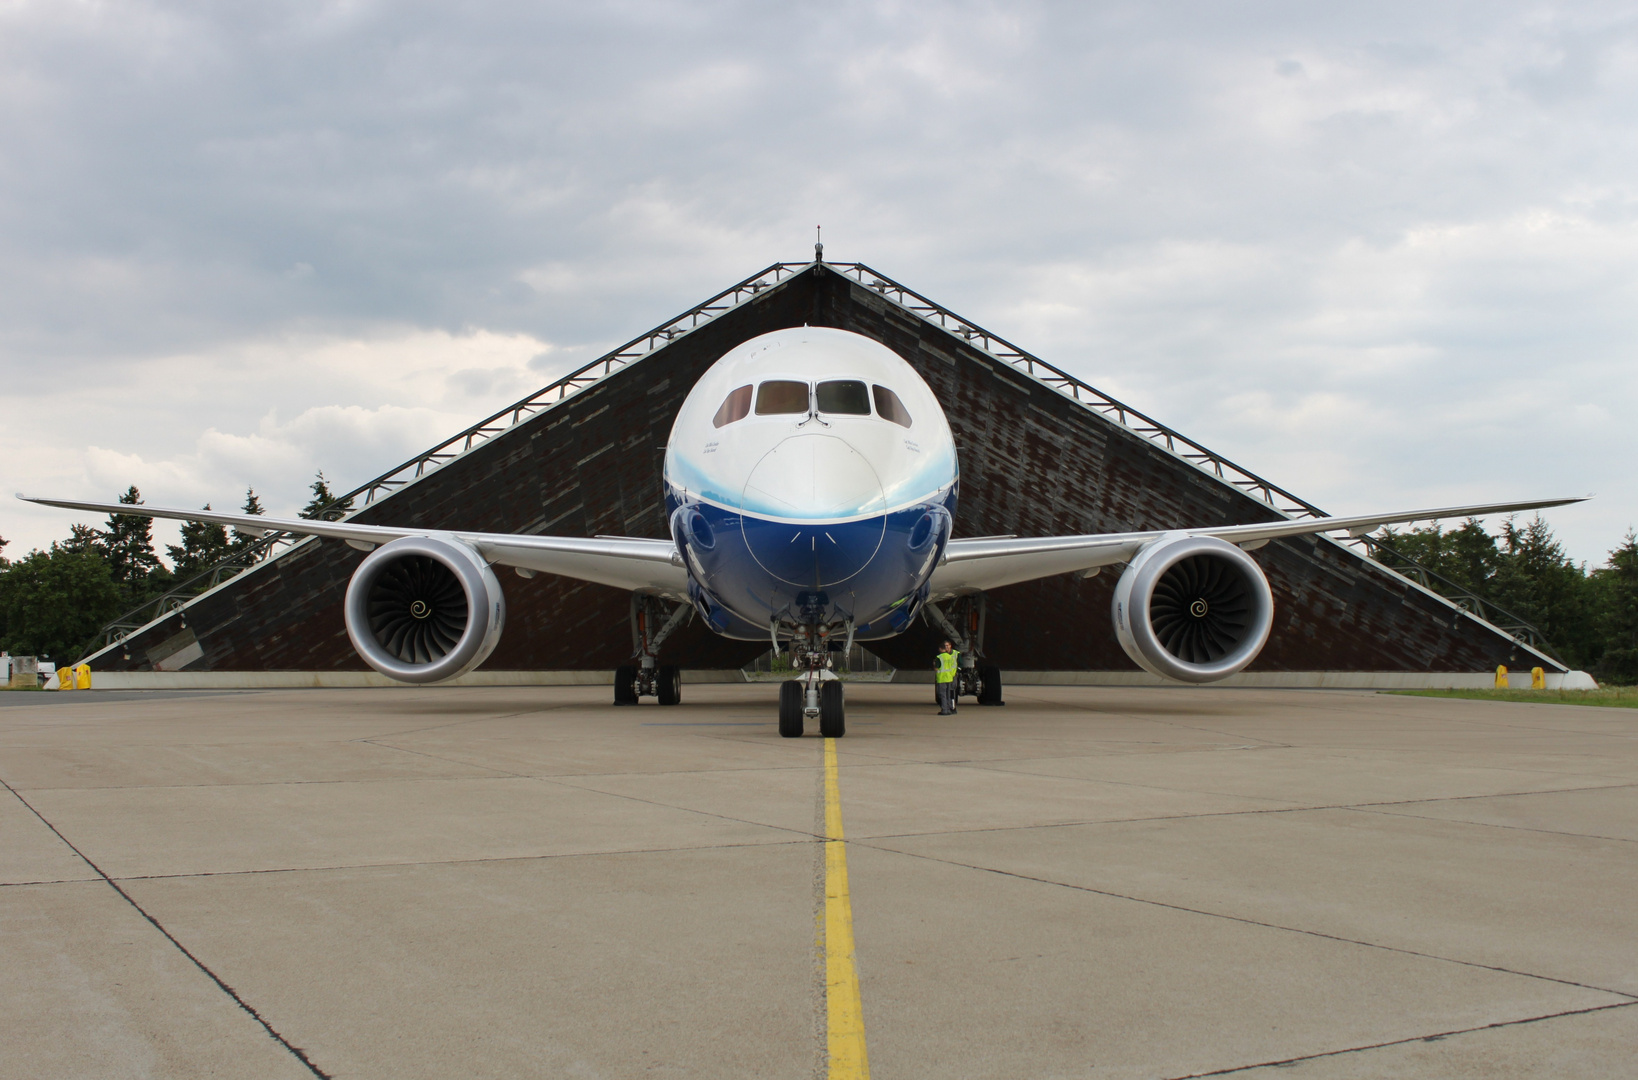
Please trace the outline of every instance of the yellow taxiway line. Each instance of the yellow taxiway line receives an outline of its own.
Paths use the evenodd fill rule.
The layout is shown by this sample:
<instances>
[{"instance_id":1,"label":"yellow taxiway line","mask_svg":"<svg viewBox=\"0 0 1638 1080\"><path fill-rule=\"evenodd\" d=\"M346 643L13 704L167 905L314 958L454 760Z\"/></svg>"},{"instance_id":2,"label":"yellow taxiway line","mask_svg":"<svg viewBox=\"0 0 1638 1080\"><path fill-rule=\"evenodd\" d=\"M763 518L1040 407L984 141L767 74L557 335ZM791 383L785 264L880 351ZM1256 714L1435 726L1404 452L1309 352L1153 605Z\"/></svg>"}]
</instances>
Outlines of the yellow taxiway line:
<instances>
[{"instance_id":1,"label":"yellow taxiway line","mask_svg":"<svg viewBox=\"0 0 1638 1080\"><path fill-rule=\"evenodd\" d=\"M824 748L825 846L825 891L824 920L825 966L828 1040L828 1075L831 1080L868 1080L869 1074L861 1001L855 961L855 950L845 845L840 804L835 740L827 737Z\"/></svg>"}]
</instances>

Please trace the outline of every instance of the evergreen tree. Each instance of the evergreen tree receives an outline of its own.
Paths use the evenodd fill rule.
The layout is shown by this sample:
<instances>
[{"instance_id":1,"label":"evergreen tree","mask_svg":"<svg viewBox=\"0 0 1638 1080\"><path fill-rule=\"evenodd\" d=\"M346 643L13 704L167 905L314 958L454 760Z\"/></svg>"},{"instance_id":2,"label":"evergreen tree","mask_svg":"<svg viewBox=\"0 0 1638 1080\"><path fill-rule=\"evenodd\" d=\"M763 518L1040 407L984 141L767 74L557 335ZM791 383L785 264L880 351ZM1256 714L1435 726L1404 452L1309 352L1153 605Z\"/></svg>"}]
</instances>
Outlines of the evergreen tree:
<instances>
[{"instance_id":1,"label":"evergreen tree","mask_svg":"<svg viewBox=\"0 0 1638 1080\"><path fill-rule=\"evenodd\" d=\"M329 487L321 469L311 486L312 498L308 505L301 511L300 516L305 519L338 520L353 510L353 500L349 498L339 500Z\"/></svg>"},{"instance_id":2,"label":"evergreen tree","mask_svg":"<svg viewBox=\"0 0 1638 1080\"><path fill-rule=\"evenodd\" d=\"M1541 631L1549 645L1573 666L1587 666L1597 660L1604 648L1600 629L1595 624L1598 591L1583 568L1568 559L1546 523L1538 515L1522 526L1510 518L1501 529L1500 542L1472 518L1452 532L1443 532L1438 525L1401 532L1385 529L1381 538L1392 549L1472 593L1524 619ZM1400 567L1392 555L1384 551L1380 556L1385 565Z\"/></svg>"},{"instance_id":3,"label":"evergreen tree","mask_svg":"<svg viewBox=\"0 0 1638 1080\"><path fill-rule=\"evenodd\" d=\"M168 578L153 547L151 518L113 514L108 517L108 525L101 535L99 545L113 579L124 589L128 598L135 600L145 599L153 586L161 583L159 579ZM142 502L138 489L133 485L118 498L121 503L136 505Z\"/></svg>"},{"instance_id":4,"label":"evergreen tree","mask_svg":"<svg viewBox=\"0 0 1638 1080\"><path fill-rule=\"evenodd\" d=\"M180 529L182 546L166 545L177 579L189 578L212 566L232 553L233 548L228 538L226 528L222 525L191 521L182 523ZM209 511L211 507L208 502L202 509Z\"/></svg>"},{"instance_id":5,"label":"evergreen tree","mask_svg":"<svg viewBox=\"0 0 1638 1080\"><path fill-rule=\"evenodd\" d=\"M1488 598L1534 624L1572 667L1587 666L1601 651L1592 626L1588 581L1584 568L1570 561L1539 514L1521 527L1511 518L1502 525L1500 551L1496 571L1488 585Z\"/></svg>"},{"instance_id":6,"label":"evergreen tree","mask_svg":"<svg viewBox=\"0 0 1638 1080\"><path fill-rule=\"evenodd\" d=\"M265 509L254 491L253 487L248 487L246 493L245 500L240 509L241 514L255 516L265 516ZM230 549L234 552L240 552L257 542L258 538L249 536L236 530L233 534L230 544Z\"/></svg>"},{"instance_id":7,"label":"evergreen tree","mask_svg":"<svg viewBox=\"0 0 1638 1080\"><path fill-rule=\"evenodd\" d=\"M9 561L3 556L3 549L10 543L2 537L0 537L0 572L10 565Z\"/></svg>"},{"instance_id":8,"label":"evergreen tree","mask_svg":"<svg viewBox=\"0 0 1638 1080\"><path fill-rule=\"evenodd\" d=\"M126 601L103 556L95 550L72 550L60 544L53 544L49 552L34 551L0 573L0 645L16 654L48 656L66 664L78 658L81 650L94 640L97 631L120 612Z\"/></svg>"},{"instance_id":9,"label":"evergreen tree","mask_svg":"<svg viewBox=\"0 0 1638 1080\"><path fill-rule=\"evenodd\" d=\"M95 528L75 523L70 529L70 537L59 545L65 550L73 552L94 552L100 555L103 554L103 533Z\"/></svg>"},{"instance_id":10,"label":"evergreen tree","mask_svg":"<svg viewBox=\"0 0 1638 1080\"><path fill-rule=\"evenodd\" d=\"M1500 556L1495 540L1476 519L1470 519L1458 529L1447 533L1437 524L1424 528L1411 528L1402 533L1388 527L1381 534L1382 541L1404 556L1477 595L1484 596ZM1384 561L1393 566L1392 556L1386 556Z\"/></svg>"},{"instance_id":11,"label":"evergreen tree","mask_svg":"<svg viewBox=\"0 0 1638 1080\"><path fill-rule=\"evenodd\" d=\"M1600 592L1596 631L1604 648L1597 667L1600 677L1616 683L1630 685L1638 682L1638 536L1629 530L1622 546L1611 552L1606 567L1594 572L1592 577Z\"/></svg>"}]
</instances>

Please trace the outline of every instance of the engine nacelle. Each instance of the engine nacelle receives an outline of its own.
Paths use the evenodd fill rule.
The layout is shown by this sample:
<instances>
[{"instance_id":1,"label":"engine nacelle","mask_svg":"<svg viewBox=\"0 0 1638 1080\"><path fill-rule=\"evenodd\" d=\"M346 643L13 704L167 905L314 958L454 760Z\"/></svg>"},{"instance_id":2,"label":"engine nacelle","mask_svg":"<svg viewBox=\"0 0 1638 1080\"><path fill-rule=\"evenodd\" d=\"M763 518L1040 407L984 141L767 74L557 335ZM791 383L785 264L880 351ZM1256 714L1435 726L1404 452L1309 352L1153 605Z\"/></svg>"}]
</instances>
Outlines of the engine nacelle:
<instances>
[{"instance_id":1,"label":"engine nacelle","mask_svg":"<svg viewBox=\"0 0 1638 1080\"><path fill-rule=\"evenodd\" d=\"M1274 603L1267 580L1257 563L1241 549L1225 541L1208 537L1176 537L1160 539L1140 551L1116 584L1112 606L1117 637L1128 656L1143 669L1155 675L1188 682L1201 683L1221 679L1244 668L1257 656L1270 634Z\"/></svg>"},{"instance_id":2,"label":"engine nacelle","mask_svg":"<svg viewBox=\"0 0 1638 1080\"><path fill-rule=\"evenodd\" d=\"M461 676L483 662L496 646L504 624L504 599L496 576L479 554L464 544L432 537L404 537L378 548L362 562L349 583L344 606L346 629L355 649L372 668L394 679L414 683L433 683Z\"/></svg>"}]
</instances>

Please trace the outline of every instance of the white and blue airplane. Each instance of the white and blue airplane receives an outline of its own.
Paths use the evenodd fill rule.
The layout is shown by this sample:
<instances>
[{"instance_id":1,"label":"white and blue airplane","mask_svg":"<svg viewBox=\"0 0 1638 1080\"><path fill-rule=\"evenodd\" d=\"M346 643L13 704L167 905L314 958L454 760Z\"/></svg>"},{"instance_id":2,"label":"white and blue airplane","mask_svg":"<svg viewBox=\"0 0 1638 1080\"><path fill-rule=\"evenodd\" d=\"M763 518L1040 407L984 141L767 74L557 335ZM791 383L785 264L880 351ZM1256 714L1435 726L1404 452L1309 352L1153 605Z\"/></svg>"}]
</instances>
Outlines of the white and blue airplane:
<instances>
[{"instance_id":1,"label":"white and blue airplane","mask_svg":"<svg viewBox=\"0 0 1638 1080\"><path fill-rule=\"evenodd\" d=\"M663 489L672 538L570 537L418 529L18 496L64 509L212 522L258 536L272 531L339 539L368 553L349 582L343 613L350 640L363 659L382 674L407 683L436 683L459 677L480 665L499 641L506 607L493 567L511 567L525 577L547 572L630 591L635 655L616 675L615 703L632 704L651 694L667 705L680 702L680 671L657 662L661 642L687 619L698 616L718 635L765 642L790 655L796 675L780 688L779 732L794 737L814 718L824 736L845 733L843 690L832 669L834 652L904 632L920 615L932 619L962 648L959 692L1000 704L1000 672L979 662L971 633L948 622L938 603L1025 581L1122 565L1111 612L1119 642L1135 664L1156 675L1190 683L1212 682L1241 670L1259 654L1272 627L1273 598L1265 576L1250 552L1277 538L1328 531L1361 535L1385 524L1507 513L1580 501L1553 499L1254 524L1069 536L956 538L951 533L960 485L958 455L947 420L931 389L907 362L879 342L838 328L802 327L766 333L728 351L698 380L678 412L666 448Z\"/></svg>"}]
</instances>

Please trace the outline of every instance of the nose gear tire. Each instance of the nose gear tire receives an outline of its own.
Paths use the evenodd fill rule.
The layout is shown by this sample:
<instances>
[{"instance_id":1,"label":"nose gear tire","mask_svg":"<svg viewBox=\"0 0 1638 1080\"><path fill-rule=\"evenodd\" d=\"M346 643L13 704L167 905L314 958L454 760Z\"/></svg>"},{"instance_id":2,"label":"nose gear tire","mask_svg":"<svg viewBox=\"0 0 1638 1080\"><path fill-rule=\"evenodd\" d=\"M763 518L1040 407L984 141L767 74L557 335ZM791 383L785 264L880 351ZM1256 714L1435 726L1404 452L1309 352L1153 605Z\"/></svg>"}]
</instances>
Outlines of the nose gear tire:
<instances>
[{"instance_id":1,"label":"nose gear tire","mask_svg":"<svg viewBox=\"0 0 1638 1080\"><path fill-rule=\"evenodd\" d=\"M780 685L779 706L779 735L788 738L797 738L803 736L803 720L804 694L802 684L795 680L787 680Z\"/></svg>"},{"instance_id":2,"label":"nose gear tire","mask_svg":"<svg viewBox=\"0 0 1638 1080\"><path fill-rule=\"evenodd\" d=\"M845 735L845 712L843 686L839 680L828 680L821 684L819 695L820 711L820 733L824 738L839 738Z\"/></svg>"}]
</instances>

